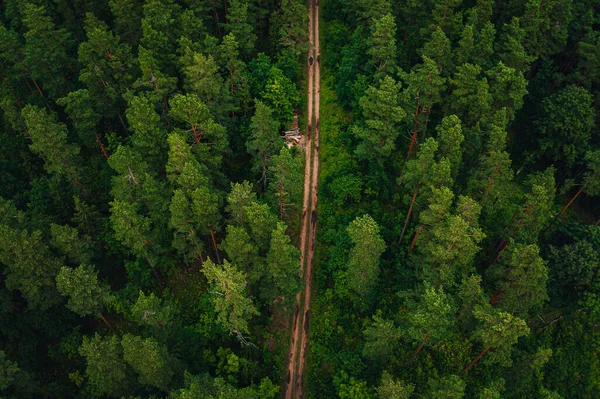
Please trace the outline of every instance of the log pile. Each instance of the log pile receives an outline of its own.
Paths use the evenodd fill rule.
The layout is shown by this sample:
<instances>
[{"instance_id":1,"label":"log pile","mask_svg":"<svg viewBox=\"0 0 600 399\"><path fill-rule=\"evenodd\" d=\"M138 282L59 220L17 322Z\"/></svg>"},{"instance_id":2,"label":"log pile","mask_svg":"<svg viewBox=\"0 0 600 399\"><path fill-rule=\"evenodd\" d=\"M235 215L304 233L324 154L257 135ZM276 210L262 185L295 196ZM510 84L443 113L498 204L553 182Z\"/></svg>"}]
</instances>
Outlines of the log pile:
<instances>
[{"instance_id":1,"label":"log pile","mask_svg":"<svg viewBox=\"0 0 600 399\"><path fill-rule=\"evenodd\" d=\"M295 111L294 115L294 119L290 126L289 130L284 133L284 139L289 149L293 146L297 146L301 148L304 146L304 137L301 133L299 129L298 122L298 115Z\"/></svg>"}]
</instances>

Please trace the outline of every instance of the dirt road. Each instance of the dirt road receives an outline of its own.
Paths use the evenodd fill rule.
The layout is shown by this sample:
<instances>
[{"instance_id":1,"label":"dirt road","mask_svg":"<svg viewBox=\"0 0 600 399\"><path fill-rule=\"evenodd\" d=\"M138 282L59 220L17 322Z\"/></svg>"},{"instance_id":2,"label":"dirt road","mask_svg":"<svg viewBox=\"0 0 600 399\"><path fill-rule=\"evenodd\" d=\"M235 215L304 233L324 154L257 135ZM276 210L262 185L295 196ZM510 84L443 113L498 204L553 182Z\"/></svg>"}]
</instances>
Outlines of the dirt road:
<instances>
[{"instance_id":1,"label":"dirt road","mask_svg":"<svg viewBox=\"0 0 600 399\"><path fill-rule=\"evenodd\" d=\"M304 181L304 193L300 240L301 264L305 285L304 292L297 295L297 302L293 315L292 332L288 363L287 377L285 387L285 399L292 399L301 398L303 394L303 383L306 359L310 321L310 305L316 231L317 223L317 198L319 167L319 124L320 90L320 56L319 33L319 13L318 0L309 0L309 20L308 27L310 47L308 58L308 98L306 156L306 163Z\"/></svg>"}]
</instances>

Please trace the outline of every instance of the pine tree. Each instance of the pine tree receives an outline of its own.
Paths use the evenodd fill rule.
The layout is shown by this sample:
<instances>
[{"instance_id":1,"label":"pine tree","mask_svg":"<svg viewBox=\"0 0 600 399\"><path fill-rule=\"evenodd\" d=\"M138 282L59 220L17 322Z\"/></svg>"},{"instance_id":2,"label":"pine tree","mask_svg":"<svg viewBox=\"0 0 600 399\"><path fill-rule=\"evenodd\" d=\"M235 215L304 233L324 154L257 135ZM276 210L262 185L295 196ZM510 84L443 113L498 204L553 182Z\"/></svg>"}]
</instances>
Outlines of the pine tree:
<instances>
[{"instance_id":1,"label":"pine tree","mask_svg":"<svg viewBox=\"0 0 600 399\"><path fill-rule=\"evenodd\" d=\"M0 223L0 260L6 267L5 273L6 277L5 285L8 289L20 291L31 309L47 310L61 301L55 285L55 278L62 266L60 260L53 256L48 247L43 241L41 231L30 233L25 230L18 230Z\"/></svg>"},{"instance_id":2,"label":"pine tree","mask_svg":"<svg viewBox=\"0 0 600 399\"><path fill-rule=\"evenodd\" d=\"M401 84L396 82L392 77L387 76L379 82L378 87L369 87L360 101L360 106L365 124L352 126L352 133L361 141L356 149L356 154L363 159L376 162L383 166L383 161L389 157L396 148L396 140L400 133L399 124L407 115L400 105L400 90Z\"/></svg>"},{"instance_id":3,"label":"pine tree","mask_svg":"<svg viewBox=\"0 0 600 399\"><path fill-rule=\"evenodd\" d=\"M357 217L347 228L348 234L354 246L350 253L349 257L348 268L346 273L348 286L353 290L361 297L366 297L371 295L376 284L379 273L379 262L381 254L385 251L386 245L379 232L379 225L367 214L361 217Z\"/></svg>"},{"instance_id":4,"label":"pine tree","mask_svg":"<svg viewBox=\"0 0 600 399\"><path fill-rule=\"evenodd\" d=\"M172 361L167 351L167 349L152 338L143 338L130 334L125 334L122 338L121 343L123 350L123 358L132 368L138 375L139 382L143 385L150 385L166 391L174 373L172 366Z\"/></svg>"},{"instance_id":5,"label":"pine tree","mask_svg":"<svg viewBox=\"0 0 600 399\"><path fill-rule=\"evenodd\" d=\"M213 288L213 295L217 317L217 322L226 329L236 334L239 338L244 339L243 334L249 334L249 322L253 315L259 314L250 298L246 295L246 274L238 270L226 260L220 265L215 264L209 258L203 265L202 271Z\"/></svg>"},{"instance_id":6,"label":"pine tree","mask_svg":"<svg viewBox=\"0 0 600 399\"><path fill-rule=\"evenodd\" d=\"M284 309L291 311L296 301L296 295L302 290L302 282L300 268L300 251L292 245L290 237L286 235L287 225L282 222L278 222L276 228L272 233L270 245L266 260L266 273L269 277L272 290L265 295L270 299L267 303L281 302Z\"/></svg>"},{"instance_id":7,"label":"pine tree","mask_svg":"<svg viewBox=\"0 0 600 399\"><path fill-rule=\"evenodd\" d=\"M392 14L388 13L379 19L373 21L371 38L368 53L371 57L371 62L377 66L377 70L375 74L375 78L382 78L386 75L394 73L396 68L396 24Z\"/></svg>"},{"instance_id":8,"label":"pine tree","mask_svg":"<svg viewBox=\"0 0 600 399\"><path fill-rule=\"evenodd\" d=\"M272 177L269 186L270 197L274 198L274 203L279 209L279 217L283 220L284 216L288 215L288 208L294 208L299 209L301 205L303 189L303 162L301 158L293 153L293 151L283 146L278 155L274 155L269 166L269 173Z\"/></svg>"},{"instance_id":9,"label":"pine tree","mask_svg":"<svg viewBox=\"0 0 600 399\"><path fill-rule=\"evenodd\" d=\"M96 333L93 337L84 336L79 352L86 360L86 375L88 379L87 383L91 391L99 395L119 396L125 392L126 365L122 357L123 350L119 338L113 335L105 338Z\"/></svg>"},{"instance_id":10,"label":"pine tree","mask_svg":"<svg viewBox=\"0 0 600 399\"><path fill-rule=\"evenodd\" d=\"M481 323L475 331L475 337L479 339L483 344L485 348L474 358L472 362L461 371L461 375L465 373L485 354L491 349L497 350L493 357L495 361L510 365L510 358L508 358L511 347L516 344L520 337L529 333L529 329L524 321L518 317L502 311L489 305L485 306L476 306L473 311L474 315Z\"/></svg>"},{"instance_id":11,"label":"pine tree","mask_svg":"<svg viewBox=\"0 0 600 399\"><path fill-rule=\"evenodd\" d=\"M29 147L35 153L39 154L45 160L45 168L51 173L65 176L85 194L88 194L79 178L80 170L78 156L80 149L77 145L69 143L67 139L68 133L65 124L55 122L55 115L49 113L45 110L31 105L26 105L21 112L32 142Z\"/></svg>"},{"instance_id":12,"label":"pine tree","mask_svg":"<svg viewBox=\"0 0 600 399\"><path fill-rule=\"evenodd\" d=\"M437 289L425 282L425 290L420 297L418 302L409 301L407 305L409 306L410 312L408 316L408 328L407 333L409 338L420 343L410 360L411 364L424 346L434 344L439 340L446 339L452 334L452 329L456 322L456 310L451 297L445 293L441 286Z\"/></svg>"},{"instance_id":13,"label":"pine tree","mask_svg":"<svg viewBox=\"0 0 600 399\"><path fill-rule=\"evenodd\" d=\"M260 175L259 183L262 183L264 192L267 186L267 174L269 165L272 157L280 152L284 144L283 140L279 134L279 124L273 117L273 110L267 105L257 100L255 113L251 121L251 136L247 143L247 148L249 152L253 157L254 168Z\"/></svg>"},{"instance_id":14,"label":"pine tree","mask_svg":"<svg viewBox=\"0 0 600 399\"><path fill-rule=\"evenodd\" d=\"M122 96L127 88L133 83L134 61L130 46L121 42L119 36L115 36L106 24L91 14L87 14L84 27L86 34L87 40L79 44L78 59L82 68L79 79L86 87L96 111L101 115L111 117L115 115L121 117L118 110L123 104Z\"/></svg>"},{"instance_id":15,"label":"pine tree","mask_svg":"<svg viewBox=\"0 0 600 399\"><path fill-rule=\"evenodd\" d=\"M494 265L488 272L489 277L496 281L497 290L492 302L501 309L515 315L526 318L532 310L539 309L548 298L546 291L548 273L545 261L539 256L539 249L536 244L526 245L517 243L511 246L510 250L503 256L498 265Z\"/></svg>"},{"instance_id":16,"label":"pine tree","mask_svg":"<svg viewBox=\"0 0 600 399\"><path fill-rule=\"evenodd\" d=\"M94 266L83 264L74 269L63 266L58 274L56 278L56 286L61 295L69 297L67 307L74 312L83 317L89 315L101 318L107 326L112 327L102 313L104 308L111 298L110 288L98 282L97 273Z\"/></svg>"}]
</instances>

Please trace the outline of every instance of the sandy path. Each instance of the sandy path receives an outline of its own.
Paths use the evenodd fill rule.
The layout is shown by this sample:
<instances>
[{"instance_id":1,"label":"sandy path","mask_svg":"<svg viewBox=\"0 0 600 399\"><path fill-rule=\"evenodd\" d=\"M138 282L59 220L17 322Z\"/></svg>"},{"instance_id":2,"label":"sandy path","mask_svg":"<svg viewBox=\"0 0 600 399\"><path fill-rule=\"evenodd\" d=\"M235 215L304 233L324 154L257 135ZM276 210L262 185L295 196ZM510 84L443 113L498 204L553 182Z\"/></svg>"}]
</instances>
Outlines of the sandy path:
<instances>
[{"instance_id":1,"label":"sandy path","mask_svg":"<svg viewBox=\"0 0 600 399\"><path fill-rule=\"evenodd\" d=\"M304 197L300 238L301 266L304 276L305 287L303 294L298 294L293 316L292 333L288 364L287 378L285 386L285 399L299 398L303 397L303 388L304 372L306 360L310 319L310 305L317 218L317 200L319 161L319 132L320 78L320 58L318 0L310 0L309 5L309 22L308 27L310 47L308 61L308 113L305 178L304 183Z\"/></svg>"}]
</instances>

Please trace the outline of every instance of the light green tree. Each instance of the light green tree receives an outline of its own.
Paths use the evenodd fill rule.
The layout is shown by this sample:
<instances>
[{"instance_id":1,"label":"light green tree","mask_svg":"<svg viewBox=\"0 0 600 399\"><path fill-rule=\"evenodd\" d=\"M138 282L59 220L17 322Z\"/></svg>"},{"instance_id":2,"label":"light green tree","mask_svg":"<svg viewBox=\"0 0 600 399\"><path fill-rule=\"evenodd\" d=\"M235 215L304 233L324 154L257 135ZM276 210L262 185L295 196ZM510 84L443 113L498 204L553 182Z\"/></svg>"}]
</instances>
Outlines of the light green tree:
<instances>
[{"instance_id":1,"label":"light green tree","mask_svg":"<svg viewBox=\"0 0 600 399\"><path fill-rule=\"evenodd\" d=\"M126 364L122 358L123 350L119 338L113 335L105 338L96 333L93 337L84 336L79 352L86 360L86 373L89 388L99 396L106 395L113 397L118 397L125 392L126 386L124 383L126 376Z\"/></svg>"},{"instance_id":2,"label":"light green tree","mask_svg":"<svg viewBox=\"0 0 600 399\"><path fill-rule=\"evenodd\" d=\"M440 158L445 157L449 159L453 178L457 177L458 170L461 164L462 158L462 144L464 140L464 136L462 132L461 121L456 115L451 115L444 118L436 128L439 145L437 154Z\"/></svg>"},{"instance_id":3,"label":"light green tree","mask_svg":"<svg viewBox=\"0 0 600 399\"><path fill-rule=\"evenodd\" d=\"M409 399L413 393L415 388L414 384L406 383L400 380L394 380L389 372L384 371L382 375L381 381L379 385L376 389L380 399Z\"/></svg>"},{"instance_id":4,"label":"light green tree","mask_svg":"<svg viewBox=\"0 0 600 399\"><path fill-rule=\"evenodd\" d=\"M348 286L360 296L363 297L370 295L376 283L379 273L379 262L381 254L385 251L386 245L380 234L378 225L369 214L367 214L361 217L357 217L347 228L350 239L354 245L350 253L346 275Z\"/></svg>"},{"instance_id":5,"label":"light green tree","mask_svg":"<svg viewBox=\"0 0 600 399\"><path fill-rule=\"evenodd\" d=\"M202 271L211 285L217 316L217 322L226 329L235 334L243 343L245 339L242 334L249 334L249 328L248 324L253 315L259 314L254 305L252 300L246 295L246 274L235 267L226 260L224 260L222 265L217 265L209 259L204 263Z\"/></svg>"},{"instance_id":6,"label":"light green tree","mask_svg":"<svg viewBox=\"0 0 600 399\"><path fill-rule=\"evenodd\" d=\"M149 325L155 327L163 326L167 325L171 322L174 315L174 309L169 302L164 301L153 293L147 295L142 291L140 291L138 298L131 309L130 316L138 325Z\"/></svg>"},{"instance_id":7,"label":"light green tree","mask_svg":"<svg viewBox=\"0 0 600 399\"><path fill-rule=\"evenodd\" d=\"M434 344L438 341L450 337L452 332L452 328L456 323L456 309L451 296L445 293L442 287L436 288L425 282L425 290L417 302L409 301L407 304L410 310L407 321L409 326L407 330L407 334L410 339L420 343L410 360L410 365L424 346Z\"/></svg>"},{"instance_id":8,"label":"light green tree","mask_svg":"<svg viewBox=\"0 0 600 399\"><path fill-rule=\"evenodd\" d=\"M56 287L61 294L68 297L67 307L74 312L81 316L92 316L101 318L107 326L112 327L102 313L105 306L111 299L110 288L98 281L97 272L93 265L83 264L74 269L67 267L62 267L56 278Z\"/></svg>"},{"instance_id":9,"label":"light green tree","mask_svg":"<svg viewBox=\"0 0 600 399\"><path fill-rule=\"evenodd\" d=\"M374 77L383 77L389 74L393 74L396 68L396 24L392 14L388 13L380 18L373 20L372 31L370 41L370 45L367 52L371 57L371 62L377 66L377 71Z\"/></svg>"},{"instance_id":10,"label":"light green tree","mask_svg":"<svg viewBox=\"0 0 600 399\"><path fill-rule=\"evenodd\" d=\"M536 244L527 245L516 243L511 246L506 254L488 272L490 279L496 282L498 293L496 305L501 309L519 317L527 318L531 311L540 307L548 298L546 286L548 278L548 272L545 261L540 257L539 250Z\"/></svg>"},{"instance_id":11,"label":"light green tree","mask_svg":"<svg viewBox=\"0 0 600 399\"><path fill-rule=\"evenodd\" d=\"M385 319L381 316L381 311L373 315L373 319L364 330L365 342L362 352L363 357L367 359L375 362L382 366L385 365L388 360L393 354L399 343L403 330L395 326L393 321Z\"/></svg>"},{"instance_id":12,"label":"light green tree","mask_svg":"<svg viewBox=\"0 0 600 399\"><path fill-rule=\"evenodd\" d=\"M278 154L273 156L269 168L269 172L272 177L269 183L269 193L272 198L279 209L279 217L283 220L284 216L288 214L288 208L294 208L298 209L301 205L303 189L303 163L302 158L296 155L290 149L283 147Z\"/></svg>"},{"instance_id":13,"label":"light green tree","mask_svg":"<svg viewBox=\"0 0 600 399\"><path fill-rule=\"evenodd\" d=\"M472 362L461 371L461 375L465 373L485 354L491 349L496 350L492 360L500 362L505 365L510 364L510 348L515 345L520 337L529 333L529 329L525 321L517 317L493 307L489 304L474 306L473 313L480 323L474 333L475 338L482 342L485 348L474 358Z\"/></svg>"},{"instance_id":14,"label":"light green tree","mask_svg":"<svg viewBox=\"0 0 600 399\"><path fill-rule=\"evenodd\" d=\"M123 358L138 375L139 381L142 385L150 385L166 391L174 373L172 367L172 362L166 348L152 338L144 338L127 333L122 338L121 343L123 350Z\"/></svg>"}]
</instances>

